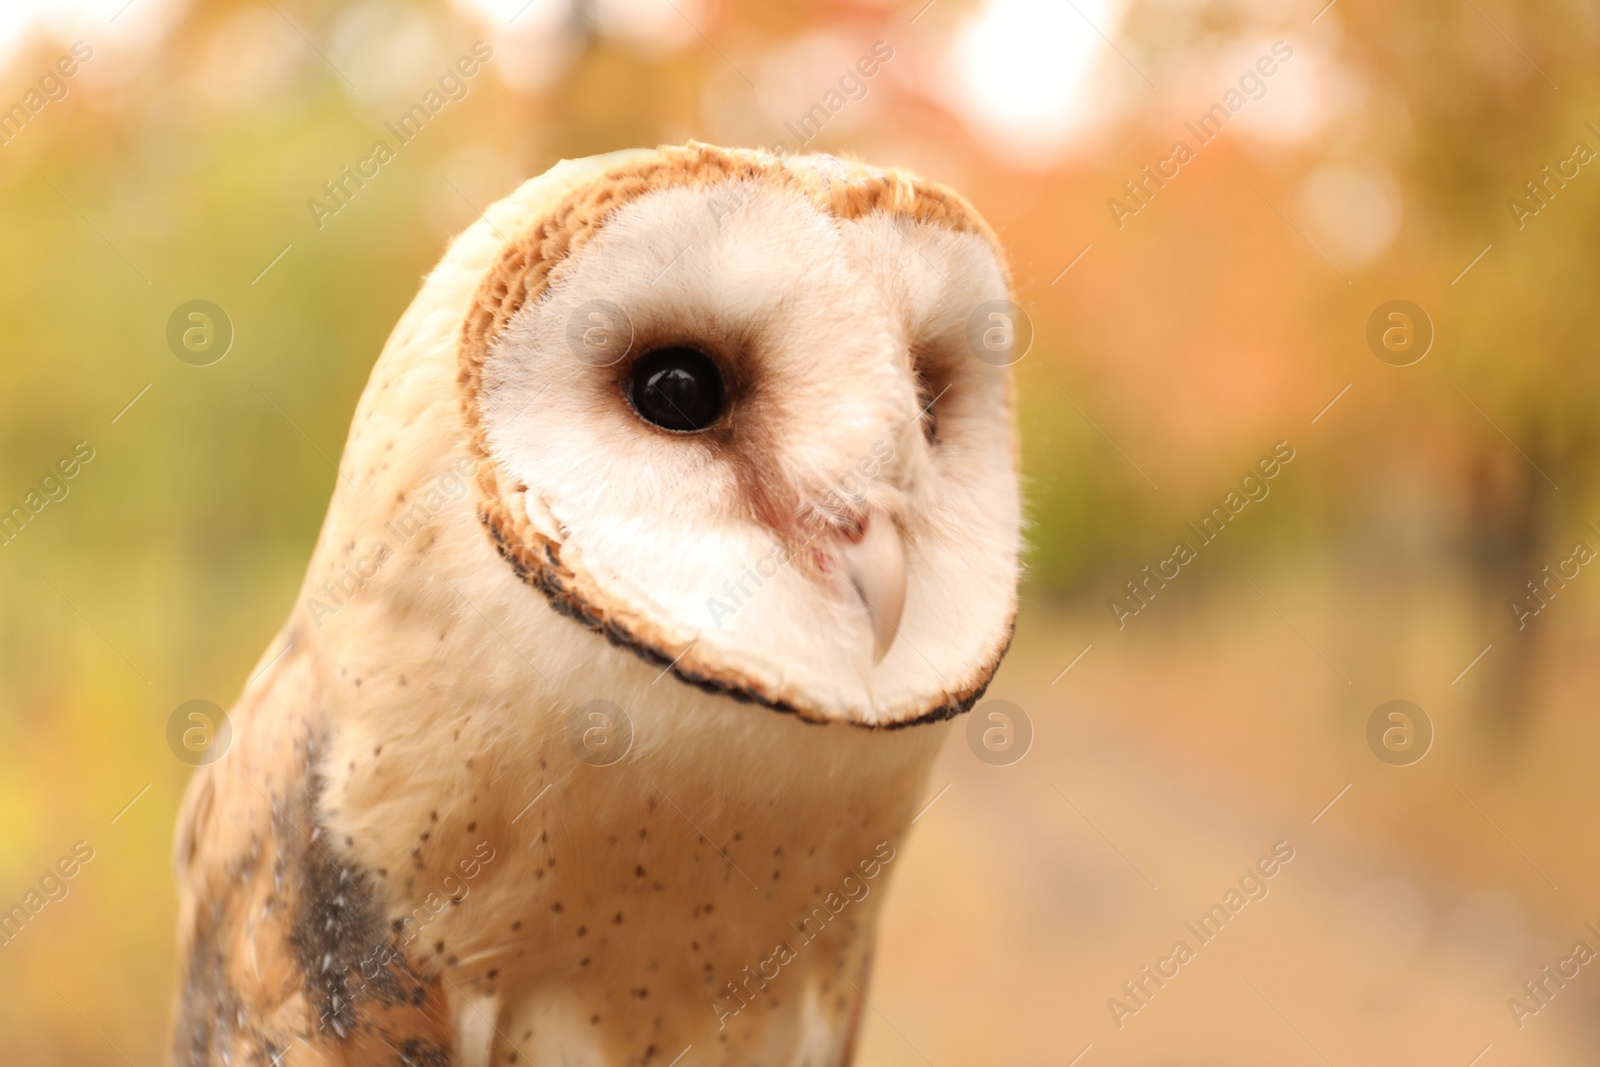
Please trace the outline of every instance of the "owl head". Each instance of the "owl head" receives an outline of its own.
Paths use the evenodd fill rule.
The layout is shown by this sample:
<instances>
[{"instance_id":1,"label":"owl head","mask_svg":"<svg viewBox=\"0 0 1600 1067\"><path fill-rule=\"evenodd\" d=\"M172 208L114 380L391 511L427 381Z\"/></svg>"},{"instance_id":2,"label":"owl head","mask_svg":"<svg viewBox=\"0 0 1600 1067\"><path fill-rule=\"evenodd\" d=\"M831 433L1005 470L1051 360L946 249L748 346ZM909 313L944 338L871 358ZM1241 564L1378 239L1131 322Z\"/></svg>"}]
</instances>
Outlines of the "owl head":
<instances>
[{"instance_id":1,"label":"owl head","mask_svg":"<svg viewBox=\"0 0 1600 1067\"><path fill-rule=\"evenodd\" d=\"M475 464L477 531L529 612L549 608L692 686L812 720L894 727L966 711L986 687L1009 642L1016 606L1021 522L1010 362L1020 354L1006 268L992 232L961 197L929 181L822 156L786 157L693 144L563 163L493 208L458 243L424 288L457 295L413 306L389 346L450 351L461 444ZM404 391L404 362L388 371L396 391Z\"/></svg>"}]
</instances>

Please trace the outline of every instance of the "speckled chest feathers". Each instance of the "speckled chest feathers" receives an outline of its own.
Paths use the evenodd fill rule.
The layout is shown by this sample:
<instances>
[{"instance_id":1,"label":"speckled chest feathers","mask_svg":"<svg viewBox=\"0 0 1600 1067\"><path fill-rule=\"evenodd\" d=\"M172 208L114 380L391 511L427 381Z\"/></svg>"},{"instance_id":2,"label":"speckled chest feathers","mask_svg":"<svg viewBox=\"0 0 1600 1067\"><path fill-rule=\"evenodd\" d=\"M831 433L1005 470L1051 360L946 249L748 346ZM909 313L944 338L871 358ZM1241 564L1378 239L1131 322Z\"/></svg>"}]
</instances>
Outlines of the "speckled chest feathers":
<instances>
[{"instance_id":1,"label":"speckled chest feathers","mask_svg":"<svg viewBox=\"0 0 1600 1067\"><path fill-rule=\"evenodd\" d=\"M981 696L1010 641L1021 538L1011 385L1006 367L973 354L973 315L1010 297L995 238L964 200L931 182L822 157L794 158L692 145L565 162L511 194L453 244L389 339L356 413L331 506L293 613L230 714L232 747L198 772L183 805L177 849L182 967L172 1055L178 1065L842 1065L850 1062L867 989L876 923L948 722Z\"/></svg>"}]
</instances>

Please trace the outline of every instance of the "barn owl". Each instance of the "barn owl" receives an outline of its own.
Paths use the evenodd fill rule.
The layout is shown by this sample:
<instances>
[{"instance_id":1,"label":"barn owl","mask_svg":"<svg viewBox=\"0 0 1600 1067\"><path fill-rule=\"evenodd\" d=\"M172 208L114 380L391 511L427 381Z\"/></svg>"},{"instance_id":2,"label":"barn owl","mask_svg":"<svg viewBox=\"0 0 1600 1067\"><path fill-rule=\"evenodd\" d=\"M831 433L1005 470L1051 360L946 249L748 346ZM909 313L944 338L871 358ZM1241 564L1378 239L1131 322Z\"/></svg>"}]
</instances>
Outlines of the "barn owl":
<instances>
[{"instance_id":1,"label":"barn owl","mask_svg":"<svg viewBox=\"0 0 1600 1067\"><path fill-rule=\"evenodd\" d=\"M1010 643L1021 528L1010 370L970 346L974 311L1008 298L1008 273L993 233L960 196L929 181L819 155L791 157L693 144L563 162L513 192L455 240L389 338L356 410L330 507L294 611L230 713L232 747L193 778L178 824L180 982L173 1048L179 1065L840 1065L850 1062L861 1019L877 920L948 722L979 699Z\"/></svg>"}]
</instances>

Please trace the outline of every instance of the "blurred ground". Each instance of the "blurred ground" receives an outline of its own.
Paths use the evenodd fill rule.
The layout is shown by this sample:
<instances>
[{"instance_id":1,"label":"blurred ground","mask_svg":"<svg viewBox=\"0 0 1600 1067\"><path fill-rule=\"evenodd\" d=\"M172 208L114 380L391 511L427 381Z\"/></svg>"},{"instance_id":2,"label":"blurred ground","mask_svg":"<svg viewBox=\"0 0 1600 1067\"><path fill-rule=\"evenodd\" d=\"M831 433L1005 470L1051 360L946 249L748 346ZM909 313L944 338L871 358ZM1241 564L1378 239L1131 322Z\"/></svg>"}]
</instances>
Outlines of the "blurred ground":
<instances>
[{"instance_id":1,"label":"blurred ground","mask_svg":"<svg viewBox=\"0 0 1600 1067\"><path fill-rule=\"evenodd\" d=\"M1466 748L1456 723L1463 700L1449 685L1456 663L1408 689L1432 709L1440 731L1435 750L1411 768L1386 767L1366 750L1357 727L1377 700L1363 700L1247 588L1197 623L1138 647L1103 632L1097 621L1036 610L991 694L1029 710L1038 732L1027 756L1007 768L979 763L959 733L946 747L929 796L950 788L919 822L886 917L863 1061L872 1064L1064 1064L1092 1044L1082 1063L1134 1065L1467 1064L1492 1045L1481 1062L1517 1065L1590 1063L1600 1042L1600 983L1587 968L1519 1031L1505 1001L1594 935L1597 866L1591 837L1553 814L1594 809L1593 726L1545 730L1509 765ZM1188 931L1277 841L1291 842L1296 857L1206 946ZM1182 938L1198 953L1120 1029L1106 1003L1161 958ZM1285 600L1298 606L1299 621L1342 652L1363 639L1329 625L1328 592L1282 579ZM1093 636L1094 648L1053 687L1049 681Z\"/></svg>"}]
</instances>

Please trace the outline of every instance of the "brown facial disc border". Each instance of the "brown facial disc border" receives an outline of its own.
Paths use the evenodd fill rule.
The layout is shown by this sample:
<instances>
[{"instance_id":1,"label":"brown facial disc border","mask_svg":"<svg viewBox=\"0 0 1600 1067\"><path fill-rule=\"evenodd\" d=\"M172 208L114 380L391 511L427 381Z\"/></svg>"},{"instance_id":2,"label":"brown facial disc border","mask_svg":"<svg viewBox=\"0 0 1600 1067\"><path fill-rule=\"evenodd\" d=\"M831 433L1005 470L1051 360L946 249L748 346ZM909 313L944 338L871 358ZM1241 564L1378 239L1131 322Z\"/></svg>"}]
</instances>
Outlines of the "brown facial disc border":
<instances>
[{"instance_id":1,"label":"brown facial disc border","mask_svg":"<svg viewBox=\"0 0 1600 1067\"><path fill-rule=\"evenodd\" d=\"M591 581L562 563L560 545L534 530L519 499L528 490L496 463L490 453L479 400L484 365L490 346L520 307L544 294L560 261L588 243L616 210L642 195L672 187L701 187L724 180L756 180L803 194L822 211L849 220L877 211L983 236L1005 262L995 235L964 199L944 187L897 172L879 172L843 163L836 172L819 167L792 168L781 158L767 153L727 149L691 142L685 146L661 147L655 156L616 167L566 194L556 207L508 244L478 289L463 325L459 354L458 387L471 452L478 461L479 517L496 549L521 580L543 594L554 609L695 688L821 723L834 720L798 703L768 693L762 683L734 669L711 666L696 656L689 642L674 637L627 605L608 603ZM890 723L849 722L860 727L892 729L955 717L979 701L1011 642L1014 618L997 653L968 685L908 719Z\"/></svg>"}]
</instances>

